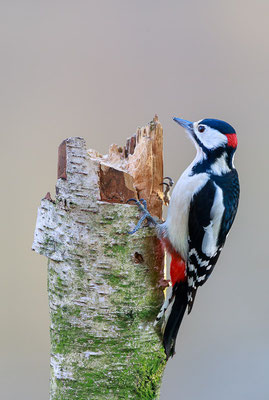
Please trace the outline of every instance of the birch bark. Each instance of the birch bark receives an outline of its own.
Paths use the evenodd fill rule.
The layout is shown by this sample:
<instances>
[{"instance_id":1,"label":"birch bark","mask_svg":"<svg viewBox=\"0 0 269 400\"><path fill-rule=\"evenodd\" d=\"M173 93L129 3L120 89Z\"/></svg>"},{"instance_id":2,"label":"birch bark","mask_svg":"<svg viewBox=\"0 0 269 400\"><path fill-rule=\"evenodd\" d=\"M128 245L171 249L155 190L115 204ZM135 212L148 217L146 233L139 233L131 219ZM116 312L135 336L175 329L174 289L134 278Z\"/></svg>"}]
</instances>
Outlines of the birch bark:
<instances>
[{"instance_id":1,"label":"birch bark","mask_svg":"<svg viewBox=\"0 0 269 400\"><path fill-rule=\"evenodd\" d=\"M139 131L123 148L113 145L108 156L102 156L94 151L87 151L84 139L79 137L66 139L59 147L58 178L56 188L56 201L52 200L49 194L43 199L38 210L33 249L48 258L48 291L51 322L51 365L50 400L119 399L158 399L161 380L165 365L165 356L158 333L152 325L163 299L163 252L152 228L145 228L133 235L127 234L134 226L140 216L136 206L124 204L129 197L138 197L143 193L155 215L161 216L162 178L162 129L156 118L151 124Z\"/></svg>"}]
</instances>

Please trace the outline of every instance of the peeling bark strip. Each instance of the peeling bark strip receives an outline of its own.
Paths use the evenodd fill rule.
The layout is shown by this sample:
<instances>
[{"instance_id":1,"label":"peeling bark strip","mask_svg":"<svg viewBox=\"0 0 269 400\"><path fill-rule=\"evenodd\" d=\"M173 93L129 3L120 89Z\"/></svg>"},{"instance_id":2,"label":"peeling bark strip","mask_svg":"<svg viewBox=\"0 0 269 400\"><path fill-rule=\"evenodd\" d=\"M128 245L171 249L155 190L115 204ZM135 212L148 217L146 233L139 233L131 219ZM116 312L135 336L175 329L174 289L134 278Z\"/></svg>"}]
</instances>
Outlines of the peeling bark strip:
<instances>
[{"instance_id":1,"label":"peeling bark strip","mask_svg":"<svg viewBox=\"0 0 269 400\"><path fill-rule=\"evenodd\" d=\"M161 284L163 277L163 254L153 229L143 229L131 236L126 233L133 228L139 215L137 207L121 203L129 191L138 192L133 186L137 180L125 171L132 170L129 163L131 158L135 156L139 143L138 139L135 146L131 147L133 154L127 154L114 145L109 156L102 156L93 151L87 152L84 139L78 137L65 140L59 153L59 165L65 151L65 168L58 168L61 172L56 187L56 202L52 201L49 194L42 200L38 213L33 246L33 250L48 257L48 286L51 323L51 400L120 399L157 399L165 363L165 355L158 335L152 325L163 299ZM147 192L145 183L143 191L153 197L151 204L157 203L157 194L150 189ZM142 141L151 142L151 150L153 147L150 126ZM108 196L112 194L111 202L117 197L118 203L102 201L102 191ZM154 121L154 135L161 132L160 124ZM141 157L141 164L145 165L146 160ZM143 187L141 176L138 183ZM147 168L153 171L156 165ZM142 149L147 155L151 151ZM151 161L156 157L151 153ZM121 182L117 191L117 181Z\"/></svg>"},{"instance_id":2,"label":"peeling bark strip","mask_svg":"<svg viewBox=\"0 0 269 400\"><path fill-rule=\"evenodd\" d=\"M66 162L67 164L66 155L66 141L63 141L60 145L58 149L58 172L57 176L58 180L60 178L66 179L67 178L66 171Z\"/></svg>"}]
</instances>

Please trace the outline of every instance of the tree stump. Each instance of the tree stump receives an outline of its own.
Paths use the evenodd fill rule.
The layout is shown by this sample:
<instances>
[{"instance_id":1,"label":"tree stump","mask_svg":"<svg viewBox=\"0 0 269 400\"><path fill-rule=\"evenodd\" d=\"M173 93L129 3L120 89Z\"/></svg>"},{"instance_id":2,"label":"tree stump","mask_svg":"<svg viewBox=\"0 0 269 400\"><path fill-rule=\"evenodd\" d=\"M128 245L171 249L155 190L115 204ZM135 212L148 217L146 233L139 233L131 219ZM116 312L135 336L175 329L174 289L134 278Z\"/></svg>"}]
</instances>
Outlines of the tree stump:
<instances>
[{"instance_id":1,"label":"tree stump","mask_svg":"<svg viewBox=\"0 0 269 400\"><path fill-rule=\"evenodd\" d=\"M150 212L161 218L162 212L162 185L163 175L162 128L156 116L153 121L129 139L125 147L111 146L108 155L102 156L93 150L87 151L84 139L79 137L68 138L59 146L58 176L55 202L48 193L42 201L39 208L32 249L48 258L48 289L51 324L51 373L50 396L51 400L120 399L157 399L166 360L159 333L152 325L163 301L164 278L163 274L164 262L163 252L153 228L142 229L133 235L127 234L136 224L139 214L137 206L125 203L130 198L146 198Z\"/></svg>"}]
</instances>

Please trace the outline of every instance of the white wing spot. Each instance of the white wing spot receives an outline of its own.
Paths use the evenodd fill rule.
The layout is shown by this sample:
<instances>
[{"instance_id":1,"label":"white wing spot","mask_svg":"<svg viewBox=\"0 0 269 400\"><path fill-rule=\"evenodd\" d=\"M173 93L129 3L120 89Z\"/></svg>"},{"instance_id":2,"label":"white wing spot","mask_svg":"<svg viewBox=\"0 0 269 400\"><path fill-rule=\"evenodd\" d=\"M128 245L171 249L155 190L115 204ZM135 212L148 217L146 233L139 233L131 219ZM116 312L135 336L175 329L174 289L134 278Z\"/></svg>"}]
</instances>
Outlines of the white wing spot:
<instances>
[{"instance_id":1,"label":"white wing spot","mask_svg":"<svg viewBox=\"0 0 269 400\"><path fill-rule=\"evenodd\" d=\"M190 272L195 271L196 271L196 269L194 265L190 263L188 264L188 268Z\"/></svg>"},{"instance_id":2,"label":"white wing spot","mask_svg":"<svg viewBox=\"0 0 269 400\"><path fill-rule=\"evenodd\" d=\"M188 286L190 287L194 287L194 282L193 277L189 277L191 278L188 278Z\"/></svg>"},{"instance_id":3,"label":"white wing spot","mask_svg":"<svg viewBox=\"0 0 269 400\"><path fill-rule=\"evenodd\" d=\"M204 280L205 280L206 276L207 275L202 275L204 276L197 277L197 281L200 282Z\"/></svg>"},{"instance_id":4,"label":"white wing spot","mask_svg":"<svg viewBox=\"0 0 269 400\"><path fill-rule=\"evenodd\" d=\"M195 255L197 261L200 267L203 267L208 265L209 264L209 260L207 260L205 261L200 258L199 257L197 252L196 249L192 248L190 252L189 253L189 257L192 257L190 256Z\"/></svg>"}]
</instances>

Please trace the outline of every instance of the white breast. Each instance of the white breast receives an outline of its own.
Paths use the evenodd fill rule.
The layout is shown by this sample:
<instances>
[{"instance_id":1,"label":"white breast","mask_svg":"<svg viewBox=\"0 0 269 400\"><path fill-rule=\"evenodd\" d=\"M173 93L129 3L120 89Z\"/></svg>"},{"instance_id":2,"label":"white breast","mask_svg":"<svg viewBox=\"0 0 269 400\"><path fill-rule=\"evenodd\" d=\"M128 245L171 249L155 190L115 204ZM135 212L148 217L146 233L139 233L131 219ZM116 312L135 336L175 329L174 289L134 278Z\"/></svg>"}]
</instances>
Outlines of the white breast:
<instances>
[{"instance_id":1,"label":"white breast","mask_svg":"<svg viewBox=\"0 0 269 400\"><path fill-rule=\"evenodd\" d=\"M207 182L209 178L208 173L202 173L190 176L191 173L192 165L190 165L181 176L176 185L173 191L168 209L168 214L165 222L165 226L168 238L175 250L179 252L184 260L187 260L188 250L188 221L190 205L193 195L201 189Z\"/></svg>"}]
</instances>

